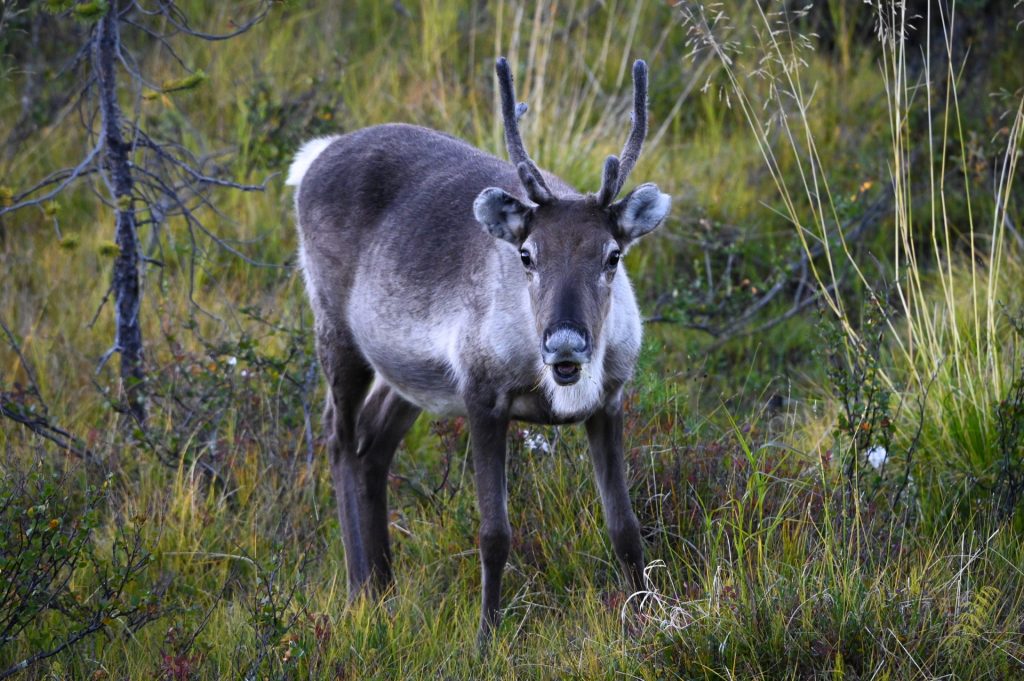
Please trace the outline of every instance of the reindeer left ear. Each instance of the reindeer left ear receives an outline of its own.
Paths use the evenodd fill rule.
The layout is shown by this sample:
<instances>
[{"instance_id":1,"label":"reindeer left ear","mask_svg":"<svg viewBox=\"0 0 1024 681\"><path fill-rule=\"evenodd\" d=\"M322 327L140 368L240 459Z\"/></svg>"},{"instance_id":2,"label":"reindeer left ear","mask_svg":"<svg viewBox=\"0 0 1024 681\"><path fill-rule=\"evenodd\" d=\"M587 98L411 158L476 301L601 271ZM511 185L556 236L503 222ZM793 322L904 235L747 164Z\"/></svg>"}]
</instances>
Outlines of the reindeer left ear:
<instances>
[{"instance_id":1,"label":"reindeer left ear","mask_svg":"<svg viewBox=\"0 0 1024 681\"><path fill-rule=\"evenodd\" d=\"M619 237L631 241L639 238L655 229L669 213L671 206L671 196L661 192L654 184L647 183L636 188L622 200L612 205L611 209L616 218L619 231Z\"/></svg>"}]
</instances>

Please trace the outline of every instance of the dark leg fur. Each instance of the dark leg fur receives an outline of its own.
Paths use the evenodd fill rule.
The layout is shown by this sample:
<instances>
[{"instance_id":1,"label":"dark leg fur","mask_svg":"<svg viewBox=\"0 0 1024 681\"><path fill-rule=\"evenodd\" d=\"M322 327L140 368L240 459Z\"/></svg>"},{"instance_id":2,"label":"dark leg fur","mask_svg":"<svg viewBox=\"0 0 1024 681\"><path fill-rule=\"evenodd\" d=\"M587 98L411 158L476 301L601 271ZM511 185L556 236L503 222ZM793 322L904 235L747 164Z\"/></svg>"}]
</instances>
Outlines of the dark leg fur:
<instances>
[{"instance_id":1,"label":"dark leg fur","mask_svg":"<svg viewBox=\"0 0 1024 681\"><path fill-rule=\"evenodd\" d=\"M482 607L478 641L485 648L500 621L501 581L511 544L511 528L508 518L505 460L508 417L487 411L470 412L470 428L476 488L480 517L479 544L482 569Z\"/></svg>"},{"instance_id":2,"label":"dark leg fur","mask_svg":"<svg viewBox=\"0 0 1024 681\"><path fill-rule=\"evenodd\" d=\"M388 531L387 478L391 460L400 442L419 413L418 409L384 386L379 386L367 397L374 373L362 359L345 333L318 338L318 351L330 390L324 412L325 426L329 428L329 452L345 551L350 601L368 588L380 594L390 587L393 579Z\"/></svg>"},{"instance_id":3,"label":"dark leg fur","mask_svg":"<svg viewBox=\"0 0 1024 681\"><path fill-rule=\"evenodd\" d=\"M644 590L643 572L645 565L639 523L632 509L625 477L623 457L623 417L621 403L617 401L595 414L585 422L596 481L602 502L606 524L617 556L629 578L633 591Z\"/></svg>"},{"instance_id":4,"label":"dark leg fur","mask_svg":"<svg viewBox=\"0 0 1024 681\"><path fill-rule=\"evenodd\" d=\"M387 500L387 485L389 468L399 444L420 413L420 409L408 402L384 385L379 385L369 395L360 414L357 427L357 466L361 480L360 497L363 511L361 531L374 589L379 593L386 591L393 584L392 561L389 538L389 522Z\"/></svg>"}]
</instances>

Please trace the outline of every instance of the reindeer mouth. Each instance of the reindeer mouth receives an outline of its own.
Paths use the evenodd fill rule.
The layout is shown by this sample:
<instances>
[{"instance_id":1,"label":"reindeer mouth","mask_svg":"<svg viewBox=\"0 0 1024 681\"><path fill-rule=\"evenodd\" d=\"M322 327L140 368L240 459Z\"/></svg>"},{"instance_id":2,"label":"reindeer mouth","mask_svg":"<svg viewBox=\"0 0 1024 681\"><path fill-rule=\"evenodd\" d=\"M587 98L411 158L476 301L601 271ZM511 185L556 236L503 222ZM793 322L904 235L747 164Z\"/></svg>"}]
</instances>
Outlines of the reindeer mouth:
<instances>
[{"instance_id":1,"label":"reindeer mouth","mask_svg":"<svg viewBox=\"0 0 1024 681\"><path fill-rule=\"evenodd\" d=\"M581 378L581 365L577 363L565 361L556 363L552 365L552 369L553 377L556 383L562 386L574 385Z\"/></svg>"}]
</instances>

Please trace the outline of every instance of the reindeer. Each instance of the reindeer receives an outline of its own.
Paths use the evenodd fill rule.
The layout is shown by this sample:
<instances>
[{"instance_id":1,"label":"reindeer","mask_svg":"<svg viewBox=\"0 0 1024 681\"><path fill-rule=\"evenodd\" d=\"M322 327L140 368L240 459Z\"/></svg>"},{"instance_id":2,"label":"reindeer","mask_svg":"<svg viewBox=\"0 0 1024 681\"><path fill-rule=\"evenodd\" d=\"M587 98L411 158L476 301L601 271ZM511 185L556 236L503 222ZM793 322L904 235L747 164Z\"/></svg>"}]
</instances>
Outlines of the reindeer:
<instances>
[{"instance_id":1,"label":"reindeer","mask_svg":"<svg viewBox=\"0 0 1024 681\"><path fill-rule=\"evenodd\" d=\"M616 202L642 148L647 128L647 66L639 59L633 66L634 106L631 130L620 157L608 156L597 194L581 194L553 174L539 170L524 148L517 123L527 106L516 103L509 64L501 57L496 63L509 164L441 132L404 124L382 125L305 143L292 162L286 184L295 186L300 263L314 316L317 352L328 386L324 418L346 560L349 597L386 591L393 582L387 502L387 476L395 451L421 410L468 419L479 514L479 551L482 564L482 607L479 636L484 644L500 621L501 578L510 550L511 529L507 513L506 436L511 419L541 424L584 423L608 533L634 590L642 590L644 562L639 523L631 507L623 465L623 386L632 376L641 343L641 319L621 258L634 241L655 229L670 211L671 197L644 183Z\"/></svg>"}]
</instances>

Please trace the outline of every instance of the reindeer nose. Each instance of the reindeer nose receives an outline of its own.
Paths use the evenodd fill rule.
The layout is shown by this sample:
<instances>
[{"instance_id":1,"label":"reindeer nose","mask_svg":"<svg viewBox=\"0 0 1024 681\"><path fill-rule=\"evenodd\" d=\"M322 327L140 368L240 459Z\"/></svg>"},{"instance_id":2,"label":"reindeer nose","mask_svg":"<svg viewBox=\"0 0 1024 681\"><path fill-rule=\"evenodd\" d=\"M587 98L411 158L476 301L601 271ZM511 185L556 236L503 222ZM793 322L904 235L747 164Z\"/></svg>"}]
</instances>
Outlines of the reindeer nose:
<instances>
[{"instance_id":1,"label":"reindeer nose","mask_svg":"<svg viewBox=\"0 0 1024 681\"><path fill-rule=\"evenodd\" d=\"M583 330L573 325L562 324L545 332L543 344L545 352L554 362L561 361L579 361L589 356L589 347L588 334Z\"/></svg>"}]
</instances>

